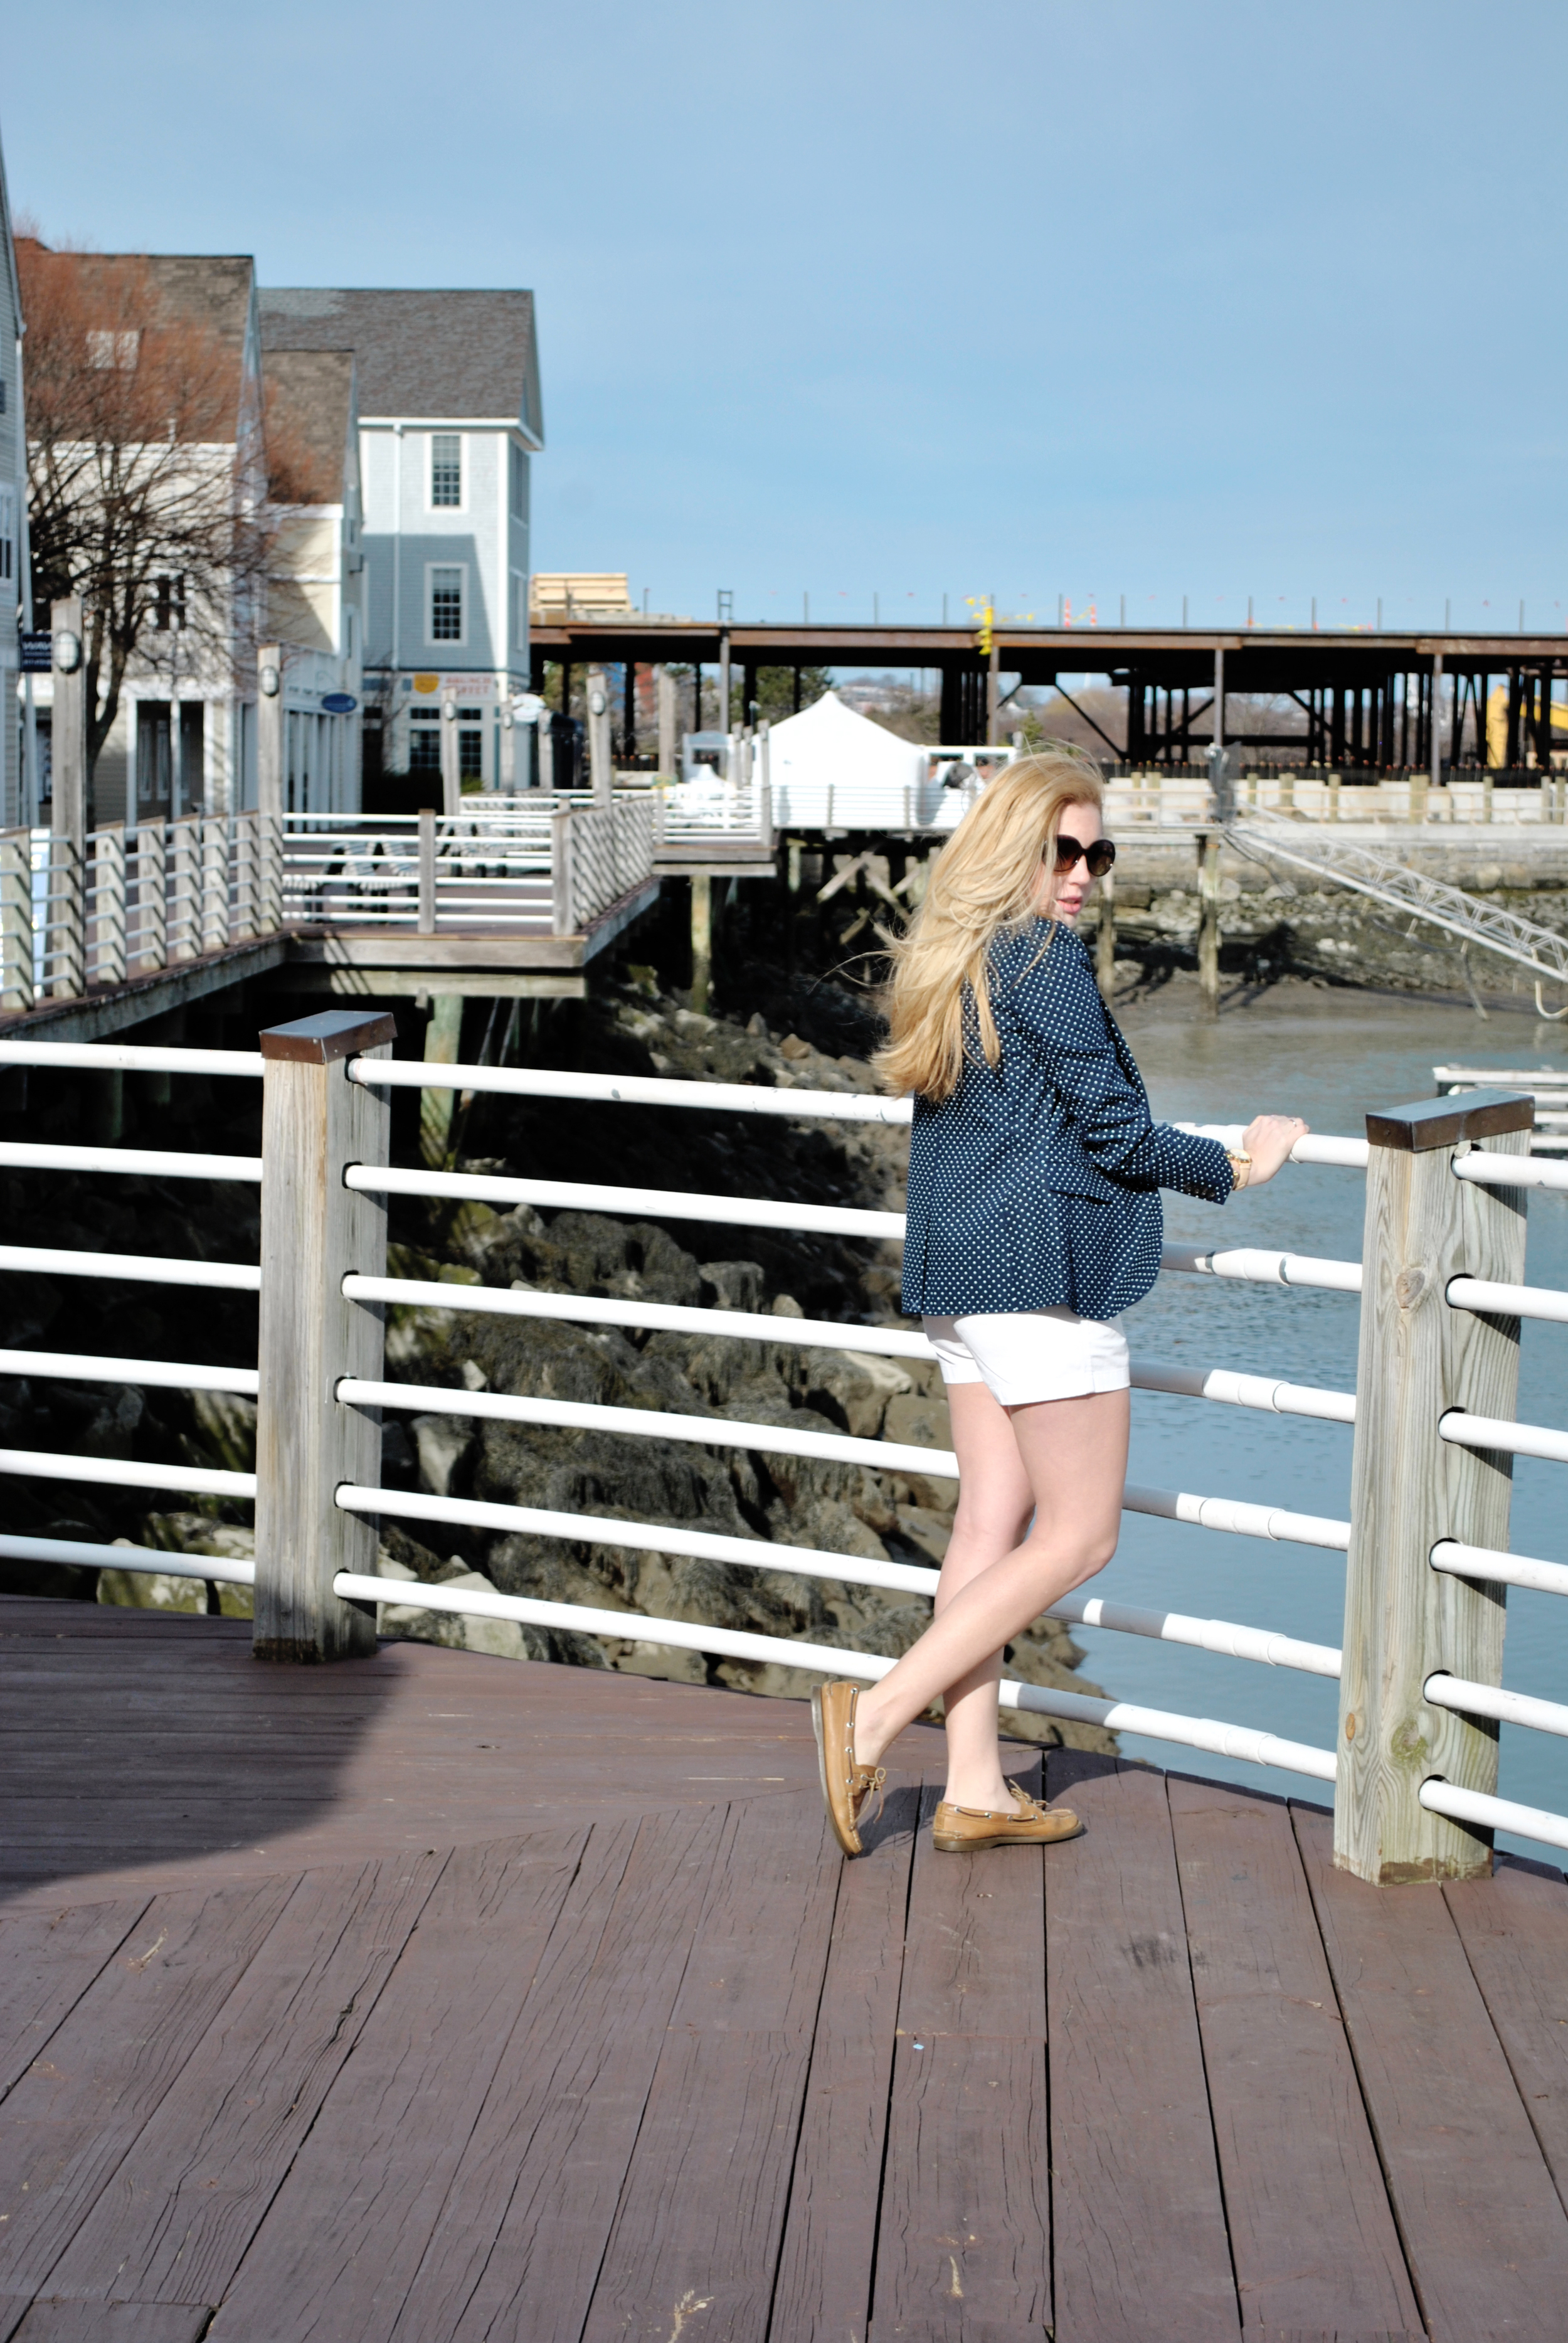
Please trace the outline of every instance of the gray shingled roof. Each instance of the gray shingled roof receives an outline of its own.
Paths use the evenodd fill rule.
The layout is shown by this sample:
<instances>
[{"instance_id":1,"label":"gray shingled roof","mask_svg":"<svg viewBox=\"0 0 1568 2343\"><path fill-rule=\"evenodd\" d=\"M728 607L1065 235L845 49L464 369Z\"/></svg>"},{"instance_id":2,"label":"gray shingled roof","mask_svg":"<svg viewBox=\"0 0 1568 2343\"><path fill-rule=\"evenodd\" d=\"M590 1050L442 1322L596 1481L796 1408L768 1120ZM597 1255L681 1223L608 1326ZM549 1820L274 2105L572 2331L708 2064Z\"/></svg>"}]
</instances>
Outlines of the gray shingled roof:
<instances>
[{"instance_id":1,"label":"gray shingled roof","mask_svg":"<svg viewBox=\"0 0 1568 2343\"><path fill-rule=\"evenodd\" d=\"M348 437L357 419L355 392L355 359L351 351L282 351L269 353L266 361L267 384L275 397L268 425L272 456L290 501L330 505L345 502Z\"/></svg>"},{"instance_id":2,"label":"gray shingled roof","mask_svg":"<svg viewBox=\"0 0 1568 2343\"><path fill-rule=\"evenodd\" d=\"M532 438L542 444L543 426L532 293L525 290L423 290L263 288L258 295L264 350L352 348L357 360L360 411L364 417L446 418L515 417Z\"/></svg>"}]
</instances>

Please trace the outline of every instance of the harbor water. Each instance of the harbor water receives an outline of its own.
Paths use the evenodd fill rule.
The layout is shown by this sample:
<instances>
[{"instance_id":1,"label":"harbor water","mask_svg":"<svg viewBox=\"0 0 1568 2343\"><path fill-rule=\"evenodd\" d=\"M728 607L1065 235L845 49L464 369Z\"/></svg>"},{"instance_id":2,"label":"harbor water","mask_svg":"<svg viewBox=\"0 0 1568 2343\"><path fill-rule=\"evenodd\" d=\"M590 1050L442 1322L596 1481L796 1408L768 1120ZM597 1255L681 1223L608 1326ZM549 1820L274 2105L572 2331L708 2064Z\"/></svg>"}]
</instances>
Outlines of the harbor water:
<instances>
[{"instance_id":1,"label":"harbor water","mask_svg":"<svg viewBox=\"0 0 1568 2343\"><path fill-rule=\"evenodd\" d=\"M1260 1111L1299 1112L1317 1132L1363 1136L1366 1111L1431 1098L1436 1063L1549 1068L1568 1079L1568 1034L1521 1016L1479 1021L1469 1010L1296 987L1211 1024L1193 1018L1191 994L1134 1010L1122 1021L1161 1118L1242 1123ZM1120 1552L1091 1591L1129 1604L1245 1623L1337 1647L1342 1639L1343 1556L1126 1514ZM1350 1501L1352 1428L1157 1393L1133 1393L1131 1480L1346 1518ZM1342 1390L1354 1388L1359 1310L1355 1296L1168 1274L1123 1322L1134 1353L1190 1365L1221 1366ZM1108 1631L1078 1629L1089 1674L1118 1699L1256 1726L1329 1750L1335 1745L1338 1686L1332 1681ZM1362 1257L1364 1180L1355 1172L1289 1165L1268 1187L1220 1207L1167 1195L1167 1241L1268 1246L1346 1260ZM1510 1588L1503 1677L1510 1690L1568 1702L1568 1598ZM1568 1465L1516 1458L1511 1549L1553 1561L1568 1561ZM1500 1795L1568 1814L1568 1740L1503 1725ZM1568 1325L1524 1323L1517 1414L1523 1422L1568 1426ZM1298 1776L1123 1735L1126 1755L1279 1793L1325 1801L1328 1788ZM1530 1193L1526 1281L1568 1288L1568 1193ZM1498 1841L1539 1856L1539 1845Z\"/></svg>"}]
</instances>

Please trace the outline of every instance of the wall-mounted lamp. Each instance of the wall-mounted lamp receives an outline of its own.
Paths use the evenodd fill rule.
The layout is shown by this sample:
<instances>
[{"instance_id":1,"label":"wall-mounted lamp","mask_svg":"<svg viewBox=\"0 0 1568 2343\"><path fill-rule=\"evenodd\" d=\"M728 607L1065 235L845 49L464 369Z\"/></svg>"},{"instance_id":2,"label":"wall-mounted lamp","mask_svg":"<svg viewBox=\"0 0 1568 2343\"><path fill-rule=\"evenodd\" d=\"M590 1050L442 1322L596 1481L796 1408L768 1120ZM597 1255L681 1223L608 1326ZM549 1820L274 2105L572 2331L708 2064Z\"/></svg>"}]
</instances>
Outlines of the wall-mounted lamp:
<instances>
[{"instance_id":1,"label":"wall-mounted lamp","mask_svg":"<svg viewBox=\"0 0 1568 2343\"><path fill-rule=\"evenodd\" d=\"M277 696L280 689L280 677L278 668L270 664L261 668L258 678L259 689L263 696L270 699Z\"/></svg>"},{"instance_id":2,"label":"wall-mounted lamp","mask_svg":"<svg viewBox=\"0 0 1568 2343\"><path fill-rule=\"evenodd\" d=\"M63 629L54 636L53 649L54 665L58 671L67 675L75 673L81 666L83 655L80 637L69 629Z\"/></svg>"},{"instance_id":3,"label":"wall-mounted lamp","mask_svg":"<svg viewBox=\"0 0 1568 2343\"><path fill-rule=\"evenodd\" d=\"M601 717L606 713L608 703L606 696L602 690L595 689L590 696L588 702L589 713L596 718Z\"/></svg>"}]
</instances>

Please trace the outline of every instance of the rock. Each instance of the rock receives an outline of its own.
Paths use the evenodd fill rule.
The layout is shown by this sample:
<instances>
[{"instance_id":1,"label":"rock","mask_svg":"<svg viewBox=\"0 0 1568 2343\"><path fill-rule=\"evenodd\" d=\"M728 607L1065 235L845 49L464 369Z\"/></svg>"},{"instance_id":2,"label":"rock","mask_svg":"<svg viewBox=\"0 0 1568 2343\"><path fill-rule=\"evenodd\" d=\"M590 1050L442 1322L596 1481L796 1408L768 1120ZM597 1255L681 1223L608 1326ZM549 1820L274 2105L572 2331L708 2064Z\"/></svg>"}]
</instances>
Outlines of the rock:
<instances>
[{"instance_id":1,"label":"rock","mask_svg":"<svg viewBox=\"0 0 1568 2343\"><path fill-rule=\"evenodd\" d=\"M756 1312L760 1309L764 1277L761 1266L752 1260L711 1262L701 1266L700 1273L704 1304L732 1311Z\"/></svg>"},{"instance_id":2,"label":"rock","mask_svg":"<svg viewBox=\"0 0 1568 2343\"><path fill-rule=\"evenodd\" d=\"M779 1044L779 1053L787 1060L795 1063L809 1059L814 1055L809 1044L791 1031Z\"/></svg>"},{"instance_id":3,"label":"rock","mask_svg":"<svg viewBox=\"0 0 1568 2343\"><path fill-rule=\"evenodd\" d=\"M441 1497L453 1493L452 1481L467 1463L474 1448L475 1426L474 1418L428 1413L412 1419L409 1429L417 1460L420 1488Z\"/></svg>"},{"instance_id":4,"label":"rock","mask_svg":"<svg viewBox=\"0 0 1568 2343\"><path fill-rule=\"evenodd\" d=\"M891 1399L888 1405L883 1423L883 1434L890 1442L942 1449L950 1451L953 1443L950 1407L943 1397L913 1393Z\"/></svg>"},{"instance_id":5,"label":"rock","mask_svg":"<svg viewBox=\"0 0 1568 2343\"><path fill-rule=\"evenodd\" d=\"M221 1469L248 1473L256 1470L256 1402L242 1395L221 1393L194 1392L189 1400L203 1439Z\"/></svg>"},{"instance_id":6,"label":"rock","mask_svg":"<svg viewBox=\"0 0 1568 2343\"><path fill-rule=\"evenodd\" d=\"M890 1402L914 1392L910 1379L895 1362L874 1354L812 1349L803 1354L802 1364L806 1372L805 1394L808 1405L836 1418L856 1437L875 1438L880 1433Z\"/></svg>"},{"instance_id":7,"label":"rock","mask_svg":"<svg viewBox=\"0 0 1568 2343\"><path fill-rule=\"evenodd\" d=\"M913 1549L920 1558L939 1566L944 1559L952 1534L952 1516L911 1504L900 1504L896 1510L899 1538Z\"/></svg>"}]
</instances>

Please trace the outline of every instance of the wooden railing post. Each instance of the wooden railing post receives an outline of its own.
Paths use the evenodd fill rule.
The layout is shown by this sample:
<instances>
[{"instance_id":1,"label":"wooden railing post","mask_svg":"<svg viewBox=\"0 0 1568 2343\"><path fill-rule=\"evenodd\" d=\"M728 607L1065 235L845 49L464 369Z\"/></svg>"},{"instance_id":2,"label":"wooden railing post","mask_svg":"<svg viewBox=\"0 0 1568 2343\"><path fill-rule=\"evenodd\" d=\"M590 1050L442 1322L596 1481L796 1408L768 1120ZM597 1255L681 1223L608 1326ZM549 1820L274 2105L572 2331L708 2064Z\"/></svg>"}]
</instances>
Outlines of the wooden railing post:
<instances>
[{"instance_id":1,"label":"wooden railing post","mask_svg":"<svg viewBox=\"0 0 1568 2343\"><path fill-rule=\"evenodd\" d=\"M1452 1163L1476 1141L1499 1152L1527 1153L1533 1100L1480 1091L1367 1116L1370 1150L1335 1804L1335 1863L1366 1879L1388 1884L1483 1875L1491 1870L1490 1835L1422 1808L1419 1789L1432 1776L1490 1795L1497 1786L1497 1726L1425 1703L1424 1684L1436 1672L1495 1685L1502 1682L1505 1588L1432 1571L1429 1556L1439 1539L1507 1549L1513 1460L1442 1441L1439 1423L1455 1408L1504 1420L1515 1414L1519 1322L1450 1307L1446 1287L1458 1274L1517 1284L1523 1278L1525 1192L1457 1180Z\"/></svg>"},{"instance_id":2,"label":"wooden railing post","mask_svg":"<svg viewBox=\"0 0 1568 2343\"><path fill-rule=\"evenodd\" d=\"M1201 1012L1212 1018L1218 1015L1220 979L1220 869L1221 840L1218 833L1201 831L1197 840L1199 858L1199 919L1197 957Z\"/></svg>"},{"instance_id":3,"label":"wooden railing post","mask_svg":"<svg viewBox=\"0 0 1568 2343\"><path fill-rule=\"evenodd\" d=\"M291 1663L330 1661L375 1650L374 1611L340 1601L332 1589L337 1572L375 1574L377 1539L374 1521L337 1508L335 1490L345 1482L378 1485L380 1470L379 1412L343 1406L335 1394L343 1376L379 1379L384 1358L381 1308L346 1300L341 1286L346 1274L385 1275L386 1200L345 1187L344 1168L356 1161L379 1165L388 1161L389 1095L348 1081L346 1062L354 1056L389 1056L397 1027L390 1015L328 1011L263 1031L264 1106L254 1654L258 1659Z\"/></svg>"},{"instance_id":4,"label":"wooden railing post","mask_svg":"<svg viewBox=\"0 0 1568 2343\"><path fill-rule=\"evenodd\" d=\"M436 813L433 809L420 809L417 819L417 931L422 934L435 934L437 923Z\"/></svg>"}]
</instances>

